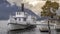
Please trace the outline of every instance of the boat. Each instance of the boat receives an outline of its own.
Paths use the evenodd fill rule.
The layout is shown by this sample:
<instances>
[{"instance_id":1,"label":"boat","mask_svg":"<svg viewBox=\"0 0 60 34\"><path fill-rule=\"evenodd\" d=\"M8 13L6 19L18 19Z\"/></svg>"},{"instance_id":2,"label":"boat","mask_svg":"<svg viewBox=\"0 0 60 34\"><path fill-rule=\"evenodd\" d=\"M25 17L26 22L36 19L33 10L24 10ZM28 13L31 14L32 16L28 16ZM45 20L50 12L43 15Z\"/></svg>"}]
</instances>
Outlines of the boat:
<instances>
[{"instance_id":1,"label":"boat","mask_svg":"<svg viewBox=\"0 0 60 34\"><path fill-rule=\"evenodd\" d=\"M43 28L39 28L40 32L48 32L50 30L48 28L44 27L45 28L41 27Z\"/></svg>"},{"instance_id":2,"label":"boat","mask_svg":"<svg viewBox=\"0 0 60 34\"><path fill-rule=\"evenodd\" d=\"M12 16L11 14L8 20L9 23L7 24L10 26L10 30L23 29L27 28L32 26L33 27L37 26L33 24L36 23L36 18L33 16L29 15L25 12L24 11L24 3L20 4L22 5L21 11L18 11L14 13L16 14Z\"/></svg>"}]
</instances>

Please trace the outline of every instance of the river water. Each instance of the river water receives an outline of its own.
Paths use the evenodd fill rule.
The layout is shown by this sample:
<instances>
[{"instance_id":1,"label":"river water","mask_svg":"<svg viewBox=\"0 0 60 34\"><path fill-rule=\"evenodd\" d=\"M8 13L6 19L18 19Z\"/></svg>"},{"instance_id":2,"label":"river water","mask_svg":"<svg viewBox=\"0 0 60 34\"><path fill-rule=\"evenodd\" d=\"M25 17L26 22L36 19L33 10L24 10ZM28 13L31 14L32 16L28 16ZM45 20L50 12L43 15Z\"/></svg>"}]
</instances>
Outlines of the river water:
<instances>
[{"instance_id":1,"label":"river water","mask_svg":"<svg viewBox=\"0 0 60 34\"><path fill-rule=\"evenodd\" d=\"M10 31L9 29L7 20L0 20L0 34L48 34L48 32L40 32L39 28L37 27L33 29L27 30L20 30ZM57 33L56 30L52 29L51 32L51 34L60 34L60 32Z\"/></svg>"}]
</instances>

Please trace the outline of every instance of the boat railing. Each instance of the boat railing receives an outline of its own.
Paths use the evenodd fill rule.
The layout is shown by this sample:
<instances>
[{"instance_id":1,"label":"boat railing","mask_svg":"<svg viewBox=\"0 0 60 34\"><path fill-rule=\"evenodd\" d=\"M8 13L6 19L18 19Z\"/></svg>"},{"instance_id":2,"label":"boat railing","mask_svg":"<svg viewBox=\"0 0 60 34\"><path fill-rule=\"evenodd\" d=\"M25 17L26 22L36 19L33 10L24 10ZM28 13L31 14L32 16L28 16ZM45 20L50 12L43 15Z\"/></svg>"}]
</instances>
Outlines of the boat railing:
<instances>
[{"instance_id":1,"label":"boat railing","mask_svg":"<svg viewBox=\"0 0 60 34\"><path fill-rule=\"evenodd\" d=\"M58 29L60 28L60 25L56 25L55 28Z\"/></svg>"},{"instance_id":2,"label":"boat railing","mask_svg":"<svg viewBox=\"0 0 60 34\"><path fill-rule=\"evenodd\" d=\"M28 22L30 21L21 21L11 20L10 23L14 23L23 24L35 24L37 22L32 21Z\"/></svg>"}]
</instances>

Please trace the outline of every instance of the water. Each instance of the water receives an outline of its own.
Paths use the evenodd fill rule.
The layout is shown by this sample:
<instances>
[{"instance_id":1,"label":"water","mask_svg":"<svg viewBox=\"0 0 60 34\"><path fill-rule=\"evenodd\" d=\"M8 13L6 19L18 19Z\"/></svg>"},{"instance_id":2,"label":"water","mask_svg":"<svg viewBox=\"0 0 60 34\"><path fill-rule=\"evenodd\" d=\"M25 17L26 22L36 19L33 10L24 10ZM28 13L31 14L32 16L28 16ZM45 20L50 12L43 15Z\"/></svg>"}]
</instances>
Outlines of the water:
<instances>
[{"instance_id":1,"label":"water","mask_svg":"<svg viewBox=\"0 0 60 34\"><path fill-rule=\"evenodd\" d=\"M23 30L11 31L9 29L7 20L0 20L0 34L48 34L48 32L40 32L39 27L37 27L33 29L27 30ZM55 32L57 31L52 29L51 32L51 34L58 34ZM58 33L59 34L60 34L60 32Z\"/></svg>"}]
</instances>

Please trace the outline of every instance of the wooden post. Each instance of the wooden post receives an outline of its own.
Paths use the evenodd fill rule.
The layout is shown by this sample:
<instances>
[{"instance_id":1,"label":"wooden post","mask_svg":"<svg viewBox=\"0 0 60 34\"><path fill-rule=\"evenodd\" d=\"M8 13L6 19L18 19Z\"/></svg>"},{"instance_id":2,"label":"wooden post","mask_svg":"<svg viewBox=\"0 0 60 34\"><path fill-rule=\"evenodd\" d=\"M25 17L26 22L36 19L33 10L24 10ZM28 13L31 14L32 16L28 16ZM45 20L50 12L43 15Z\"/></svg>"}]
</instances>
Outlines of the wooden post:
<instances>
[{"instance_id":1,"label":"wooden post","mask_svg":"<svg viewBox=\"0 0 60 34\"><path fill-rule=\"evenodd\" d=\"M51 34L51 31L49 22L48 20L48 24L49 34Z\"/></svg>"}]
</instances>

